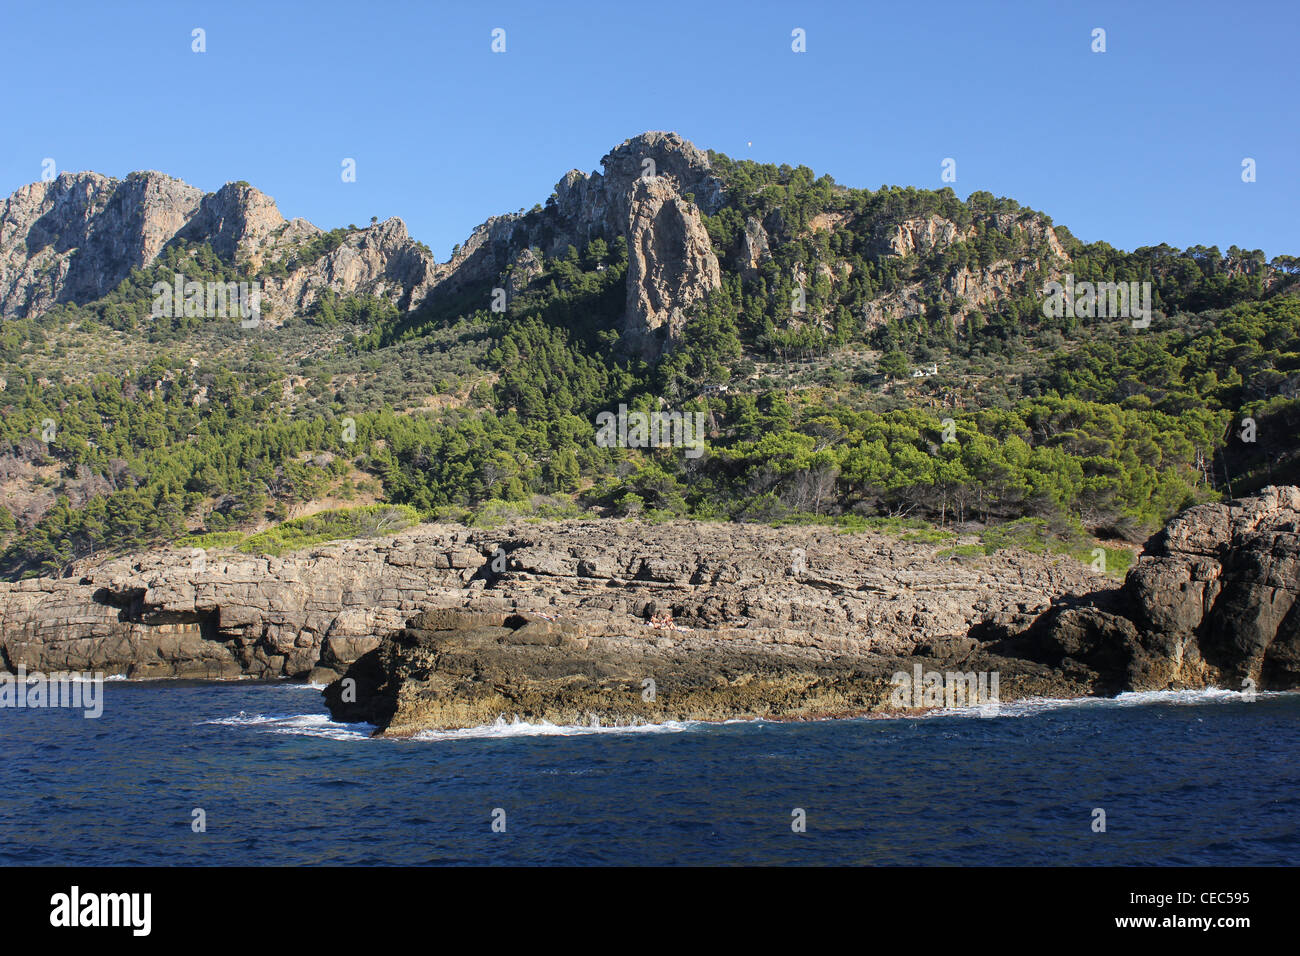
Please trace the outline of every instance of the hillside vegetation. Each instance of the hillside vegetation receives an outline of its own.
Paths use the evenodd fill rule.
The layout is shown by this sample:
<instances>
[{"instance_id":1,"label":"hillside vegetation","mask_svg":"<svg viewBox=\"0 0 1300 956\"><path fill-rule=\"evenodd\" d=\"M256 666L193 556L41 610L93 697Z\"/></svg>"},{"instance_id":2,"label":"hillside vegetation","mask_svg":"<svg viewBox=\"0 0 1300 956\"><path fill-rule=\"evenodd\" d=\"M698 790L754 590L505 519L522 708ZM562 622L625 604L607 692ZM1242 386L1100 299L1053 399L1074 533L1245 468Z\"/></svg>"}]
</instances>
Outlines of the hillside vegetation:
<instances>
[{"instance_id":1,"label":"hillside vegetation","mask_svg":"<svg viewBox=\"0 0 1300 956\"><path fill-rule=\"evenodd\" d=\"M0 324L0 576L60 573L81 557L222 532L259 533L268 553L336 531L327 520L285 525L320 502L403 505L415 509L400 522L515 502L525 512L540 495L562 512L764 521L917 517L946 528L1035 519L1039 527L1134 542L1190 503L1300 478L1295 449L1300 427L1300 309L1295 258L1237 249L1151 247L1126 252L1054 231L1075 275L1097 281L1150 281L1155 315L1149 329L1122 320L1044 317L1039 287L1049 278L1047 217L982 192L961 200L950 190L847 189L804 168L763 166L710 153L728 202L704 221L721 266L722 284L690 313L679 346L651 361L618 348L628 250L601 238L540 262L504 313L492 311L486 286L400 313L387 300L326 294L308 311L251 329L231 319L148 318L151 284L180 270L197 278L239 282L286 268L224 260L203 242L179 243L104 299ZM620 407L704 412L708 450L695 459L674 448L605 448L595 443L596 414ZM899 222L931 217L975 230L973 236L900 256L883 249L881 237ZM1014 263L1019 290L974 304L951 291L950 276L994 274ZM758 265L746 261L744 235L749 221L763 222L772 254ZM295 254L320 257L341 239L326 232Z\"/></svg>"}]
</instances>

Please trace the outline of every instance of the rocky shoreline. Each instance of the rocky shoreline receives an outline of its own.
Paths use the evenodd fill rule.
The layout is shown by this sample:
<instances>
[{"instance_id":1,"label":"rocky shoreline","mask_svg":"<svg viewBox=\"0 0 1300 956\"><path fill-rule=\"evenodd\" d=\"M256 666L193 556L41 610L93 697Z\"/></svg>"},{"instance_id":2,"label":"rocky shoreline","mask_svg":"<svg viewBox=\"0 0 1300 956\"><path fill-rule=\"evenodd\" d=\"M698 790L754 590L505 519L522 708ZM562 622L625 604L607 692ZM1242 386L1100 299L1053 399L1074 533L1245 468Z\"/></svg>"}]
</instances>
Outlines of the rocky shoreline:
<instances>
[{"instance_id":1,"label":"rocky shoreline","mask_svg":"<svg viewBox=\"0 0 1300 956\"><path fill-rule=\"evenodd\" d=\"M95 671L137 678L296 678L327 684L325 700L336 719L370 721L388 735L489 724L499 717L567 724L841 716L895 710L894 673L995 673L1001 701L1033 696L1072 697L1135 690L1208 687L1290 689L1300 686L1300 488L1268 488L1248 500L1191 508L1152 539L1122 587L1068 557L1012 551L969 557L944 545L879 533L688 522L568 521L478 529L428 524L387 539L338 542L283 557L161 551L80 568L70 576L0 584L0 669Z\"/></svg>"},{"instance_id":2,"label":"rocky shoreline","mask_svg":"<svg viewBox=\"0 0 1300 956\"><path fill-rule=\"evenodd\" d=\"M713 632L648 639L640 635L594 634L577 619L447 609L423 613L362 658L325 689L325 701L336 720L372 723L386 736L481 726L502 718L567 726L623 726L681 721L718 721L749 718L814 719L903 712L943 705L942 694L927 702L907 694L900 705L891 676L920 667L923 675L997 674L997 701L1029 697L1075 697L1089 694L1090 685L1065 671L1022 659L1003 658L974 646L959 655L931 656L920 646L914 656L874 654L852 643L832 652L826 645L757 644ZM959 704L973 706L983 701L963 696Z\"/></svg>"}]
</instances>

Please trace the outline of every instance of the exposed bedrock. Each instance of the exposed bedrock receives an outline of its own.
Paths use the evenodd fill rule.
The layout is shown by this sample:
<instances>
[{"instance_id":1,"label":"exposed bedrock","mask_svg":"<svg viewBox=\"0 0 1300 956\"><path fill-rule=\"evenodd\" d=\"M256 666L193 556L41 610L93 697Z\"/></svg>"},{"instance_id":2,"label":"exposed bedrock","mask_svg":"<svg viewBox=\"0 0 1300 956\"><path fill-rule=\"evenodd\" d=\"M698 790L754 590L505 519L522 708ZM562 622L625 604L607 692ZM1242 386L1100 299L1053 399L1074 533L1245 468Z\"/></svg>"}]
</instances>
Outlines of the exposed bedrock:
<instances>
[{"instance_id":1,"label":"exposed bedrock","mask_svg":"<svg viewBox=\"0 0 1300 956\"><path fill-rule=\"evenodd\" d=\"M475 530L429 524L387 539L338 542L278 559L223 553L157 552L81 568L71 577L0 584L0 666L10 670L95 670L137 678L293 677L327 684L326 701L337 718L370 721L390 735L479 724L502 717L569 723L817 716L868 712L891 707L891 675L920 663L925 671L997 672L1001 699L1213 686L1283 690L1300 686L1300 488L1268 488L1253 498L1189 509L1153 538L1121 587L1068 557L1012 551L972 557L946 546L868 532L683 522L570 521Z\"/></svg>"},{"instance_id":2,"label":"exposed bedrock","mask_svg":"<svg viewBox=\"0 0 1300 956\"><path fill-rule=\"evenodd\" d=\"M1122 588L1093 595L1083 602L1064 600L1010 644L1048 663L1082 664L1098 671L1106 687L1124 691L1217 686L1228 688L1293 689L1300 685L1300 615L1295 598L1300 587L1300 487L1268 487L1253 498L1196 506L1180 514L1149 542Z\"/></svg>"},{"instance_id":3,"label":"exposed bedrock","mask_svg":"<svg viewBox=\"0 0 1300 956\"><path fill-rule=\"evenodd\" d=\"M337 718L372 722L388 735L479 725L501 717L569 724L756 717L801 718L893 710L892 675L922 659L925 671L999 674L999 699L1207 687L1287 689L1300 685L1296 597L1300 573L1300 488L1270 488L1250 499L1189 509L1151 540L1122 587L1100 589L1078 568L1023 554L991 556L967 565L932 552L925 556L836 549L823 539L816 571L807 555L783 574L771 564L772 548L744 550L745 567L724 560L720 575L697 563L688 592L674 593L686 570L669 559L637 564L631 580L667 584L664 602L603 604L609 615L537 615L442 609L417 615L327 689L326 701ZM629 583L576 551L541 568L515 556L509 562L524 586L530 571L590 575L625 589ZM797 633L763 618L779 609L819 625ZM647 636L617 617L622 610L659 622L658 637ZM1039 574L1037 600L1017 601L1011 595L1033 592L1032 574ZM887 611L905 602L912 616Z\"/></svg>"},{"instance_id":4,"label":"exposed bedrock","mask_svg":"<svg viewBox=\"0 0 1300 956\"><path fill-rule=\"evenodd\" d=\"M974 640L956 639L915 646L916 657L872 653L868 642L827 639L808 645L755 641L751 635L725 628L695 632L667 632L648 638L631 628L593 627L578 619L446 609L423 613L363 657L325 691L326 703L337 720L372 722L384 736L405 736L424 731L481 726L501 718L566 725L628 725L676 720L723 720L737 718L811 719L898 710L894 673L964 674L997 673L999 700L1030 696L1080 696L1090 690L1085 677L1023 660L1011 660L984 653ZM988 698L958 697L961 705L976 706ZM908 710L923 702L908 695L902 705Z\"/></svg>"},{"instance_id":5,"label":"exposed bedrock","mask_svg":"<svg viewBox=\"0 0 1300 956\"><path fill-rule=\"evenodd\" d=\"M667 619L691 634L713 634L726 647L813 649L828 658L851 650L903 656L938 639L962 638L975 623L1027 623L1061 592L1086 593L1100 580L1086 568L1066 558L1006 552L976 559L951 557L937 545L871 533L682 522L658 525L592 520L474 530L429 524L383 540L342 541L277 559L227 553L156 552L81 568L71 577L0 584L0 650L13 666L101 669L130 676L307 677L328 680L427 608L446 608L570 617L593 635L620 635L649 644L688 633L649 626L652 619Z\"/></svg>"}]
</instances>

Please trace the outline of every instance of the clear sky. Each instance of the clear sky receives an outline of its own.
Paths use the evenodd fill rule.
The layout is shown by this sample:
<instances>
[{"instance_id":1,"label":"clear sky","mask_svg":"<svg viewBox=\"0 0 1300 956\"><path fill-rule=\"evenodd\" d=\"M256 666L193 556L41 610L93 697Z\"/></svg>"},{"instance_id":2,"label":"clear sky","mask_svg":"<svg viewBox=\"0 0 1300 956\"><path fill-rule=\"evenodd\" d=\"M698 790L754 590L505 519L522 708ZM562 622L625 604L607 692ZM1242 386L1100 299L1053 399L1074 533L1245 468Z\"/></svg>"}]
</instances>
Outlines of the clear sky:
<instances>
[{"instance_id":1,"label":"clear sky","mask_svg":"<svg viewBox=\"0 0 1300 956\"><path fill-rule=\"evenodd\" d=\"M153 2L7 2L0 11L0 43L9 86L0 149L0 194L39 179L47 156L61 171L90 169L118 177L137 169L157 169L209 191L242 178L275 198L285 216L304 216L324 229L396 215L442 259L486 217L543 202L568 168L592 171L609 148L647 129L675 130L701 147L763 162L804 164L847 185L941 187L942 159L955 158L959 196L985 189L1041 210L1085 240L1103 239L1125 249L1151 244L1239 246L1300 255L1300 1L963 2L959 0L818 3L802 0L417 3L381 0ZM191 52L193 28L205 29L207 53ZM1257 182L1242 183L1242 160L1256 160ZM506 53L492 53L492 29L505 29ZM1106 30L1106 53L1092 53L1094 27ZM806 30L806 53L791 51L793 29ZM341 181L343 159L356 159L356 182Z\"/></svg>"}]
</instances>

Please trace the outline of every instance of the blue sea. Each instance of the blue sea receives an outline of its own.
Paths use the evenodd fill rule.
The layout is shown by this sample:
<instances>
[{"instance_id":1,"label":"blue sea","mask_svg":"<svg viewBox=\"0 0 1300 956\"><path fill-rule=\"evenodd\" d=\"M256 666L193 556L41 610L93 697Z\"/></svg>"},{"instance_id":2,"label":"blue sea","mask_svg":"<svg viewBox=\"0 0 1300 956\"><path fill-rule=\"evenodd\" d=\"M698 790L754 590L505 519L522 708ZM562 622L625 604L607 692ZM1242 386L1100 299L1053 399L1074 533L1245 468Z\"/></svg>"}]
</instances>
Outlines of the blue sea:
<instances>
[{"instance_id":1,"label":"blue sea","mask_svg":"<svg viewBox=\"0 0 1300 956\"><path fill-rule=\"evenodd\" d=\"M291 684L105 683L103 717L85 720L77 710L0 709L0 864L124 865L567 864L1295 865L1300 856L1300 694L1260 694L1253 702L1226 691L1136 694L1108 700L1003 703L998 717L949 712L909 718L667 725L629 729L507 724L405 740L370 739L371 727L331 722L316 688Z\"/></svg>"}]
</instances>

